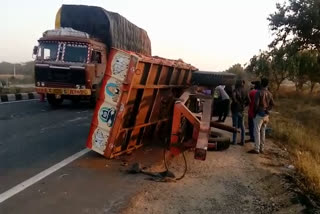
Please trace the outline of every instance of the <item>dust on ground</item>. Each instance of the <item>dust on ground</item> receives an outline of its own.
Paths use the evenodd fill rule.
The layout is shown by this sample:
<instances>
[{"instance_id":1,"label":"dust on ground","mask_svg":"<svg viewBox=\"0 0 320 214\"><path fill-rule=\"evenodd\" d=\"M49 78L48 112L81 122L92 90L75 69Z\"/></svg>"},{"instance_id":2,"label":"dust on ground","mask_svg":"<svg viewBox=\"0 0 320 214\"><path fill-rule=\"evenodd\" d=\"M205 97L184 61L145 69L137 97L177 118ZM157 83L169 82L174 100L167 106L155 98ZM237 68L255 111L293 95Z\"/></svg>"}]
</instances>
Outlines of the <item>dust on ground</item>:
<instances>
[{"instance_id":1,"label":"dust on ground","mask_svg":"<svg viewBox=\"0 0 320 214\"><path fill-rule=\"evenodd\" d=\"M147 213L157 214L184 213L184 214L220 213L320 213L320 211L308 204L306 198L291 180L294 175L294 170L288 160L286 152L270 141L267 141L265 154L256 155L246 153L253 148L253 143L248 143L244 146L235 145L224 151L218 152L208 152L206 161L194 160L193 152L186 152L186 156L188 164L188 171L185 177L181 181L162 183L160 182L146 181L139 193L132 197L128 206L121 212L124 214L134 214ZM181 159L179 165L181 165Z\"/></svg>"}]
</instances>

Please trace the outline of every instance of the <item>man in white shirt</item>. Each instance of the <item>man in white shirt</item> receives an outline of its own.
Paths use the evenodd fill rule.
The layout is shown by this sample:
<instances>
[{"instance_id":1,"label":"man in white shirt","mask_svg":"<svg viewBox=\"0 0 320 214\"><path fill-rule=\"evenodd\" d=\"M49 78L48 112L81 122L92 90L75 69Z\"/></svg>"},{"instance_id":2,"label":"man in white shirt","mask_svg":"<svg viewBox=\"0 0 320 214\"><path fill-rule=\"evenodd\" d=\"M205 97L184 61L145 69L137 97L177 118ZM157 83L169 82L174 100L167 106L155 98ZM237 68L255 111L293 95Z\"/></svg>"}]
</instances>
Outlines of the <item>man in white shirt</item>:
<instances>
[{"instance_id":1,"label":"man in white shirt","mask_svg":"<svg viewBox=\"0 0 320 214\"><path fill-rule=\"evenodd\" d=\"M218 96L219 103L218 106L218 113L219 119L218 117L218 122L224 122L226 118L227 117L229 112L230 98L228 94L227 94L225 90L225 86L224 85L220 85L215 88L217 89L215 89Z\"/></svg>"}]
</instances>

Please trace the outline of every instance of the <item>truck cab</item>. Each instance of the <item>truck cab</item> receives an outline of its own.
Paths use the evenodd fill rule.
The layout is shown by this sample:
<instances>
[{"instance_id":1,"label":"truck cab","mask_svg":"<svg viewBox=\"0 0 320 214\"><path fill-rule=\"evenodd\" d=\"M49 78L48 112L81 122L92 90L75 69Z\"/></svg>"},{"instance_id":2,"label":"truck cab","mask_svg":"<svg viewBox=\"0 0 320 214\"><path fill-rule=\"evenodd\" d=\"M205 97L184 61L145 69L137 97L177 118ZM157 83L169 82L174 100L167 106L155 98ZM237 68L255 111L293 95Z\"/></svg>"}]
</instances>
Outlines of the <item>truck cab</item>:
<instances>
[{"instance_id":1,"label":"truck cab","mask_svg":"<svg viewBox=\"0 0 320 214\"><path fill-rule=\"evenodd\" d=\"M107 60L107 48L105 44L96 39L92 38L86 33L74 30L70 28L58 28L60 29L51 30L44 32L42 37L38 40L39 44L34 48L35 62L35 82L36 90L38 93L46 95L49 103L54 106L60 105L64 99L69 99L75 102L85 99L89 100L94 103L96 99L96 94L105 72Z\"/></svg>"}]
</instances>

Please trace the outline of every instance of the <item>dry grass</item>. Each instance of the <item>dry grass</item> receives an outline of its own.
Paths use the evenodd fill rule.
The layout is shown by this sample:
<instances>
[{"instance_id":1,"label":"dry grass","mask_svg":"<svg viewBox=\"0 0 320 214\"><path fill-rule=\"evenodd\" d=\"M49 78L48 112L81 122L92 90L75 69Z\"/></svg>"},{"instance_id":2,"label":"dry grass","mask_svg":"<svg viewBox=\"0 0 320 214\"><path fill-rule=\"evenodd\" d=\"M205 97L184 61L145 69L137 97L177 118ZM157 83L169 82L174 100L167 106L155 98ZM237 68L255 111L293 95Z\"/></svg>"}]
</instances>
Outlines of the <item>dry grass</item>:
<instances>
[{"instance_id":1,"label":"dry grass","mask_svg":"<svg viewBox=\"0 0 320 214\"><path fill-rule=\"evenodd\" d=\"M281 92L276 102L275 112L272 116L271 125L273 129L273 136L279 143L284 144L289 150L292 155L293 162L298 172L303 178L303 183L306 188L320 198L320 122L320 99L319 95L315 96L304 93L299 94L291 92Z\"/></svg>"},{"instance_id":2,"label":"dry grass","mask_svg":"<svg viewBox=\"0 0 320 214\"><path fill-rule=\"evenodd\" d=\"M9 94L24 93L34 92L36 90L33 88L25 88L15 87L11 87L9 88L4 88L0 89L0 95Z\"/></svg>"},{"instance_id":3,"label":"dry grass","mask_svg":"<svg viewBox=\"0 0 320 214\"><path fill-rule=\"evenodd\" d=\"M7 78L12 78L13 76L13 74L0 74L0 79L5 80L9 79ZM20 74L16 74L15 77L17 79L21 79L25 78L25 75Z\"/></svg>"}]
</instances>

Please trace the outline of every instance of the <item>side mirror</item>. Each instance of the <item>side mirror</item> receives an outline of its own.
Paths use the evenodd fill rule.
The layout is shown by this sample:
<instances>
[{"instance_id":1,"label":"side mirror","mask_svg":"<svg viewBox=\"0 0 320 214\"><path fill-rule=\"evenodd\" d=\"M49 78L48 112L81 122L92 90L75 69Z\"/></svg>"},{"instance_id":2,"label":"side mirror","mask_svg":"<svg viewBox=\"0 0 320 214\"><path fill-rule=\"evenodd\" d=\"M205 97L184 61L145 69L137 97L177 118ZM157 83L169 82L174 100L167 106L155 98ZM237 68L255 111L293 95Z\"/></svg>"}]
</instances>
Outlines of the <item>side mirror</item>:
<instances>
[{"instance_id":1,"label":"side mirror","mask_svg":"<svg viewBox=\"0 0 320 214\"><path fill-rule=\"evenodd\" d=\"M33 55L38 55L38 50L39 50L38 46L34 46L33 51Z\"/></svg>"}]
</instances>

